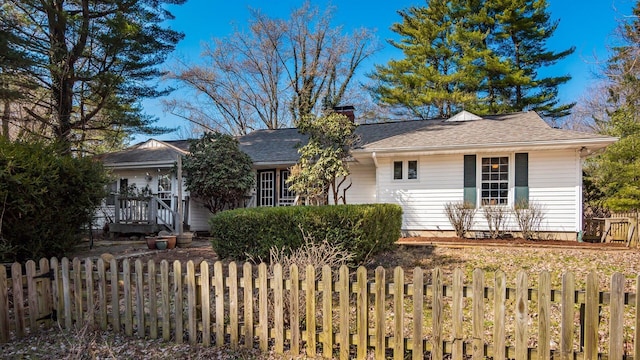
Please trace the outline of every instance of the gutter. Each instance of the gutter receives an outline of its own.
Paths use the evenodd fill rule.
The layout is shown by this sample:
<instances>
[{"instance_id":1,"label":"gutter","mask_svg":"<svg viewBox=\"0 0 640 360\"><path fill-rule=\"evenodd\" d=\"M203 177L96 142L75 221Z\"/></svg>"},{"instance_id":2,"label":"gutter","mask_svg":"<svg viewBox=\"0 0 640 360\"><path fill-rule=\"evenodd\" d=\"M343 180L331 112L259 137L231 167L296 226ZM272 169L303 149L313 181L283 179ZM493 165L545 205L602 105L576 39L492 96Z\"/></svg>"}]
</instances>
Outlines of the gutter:
<instances>
[{"instance_id":1,"label":"gutter","mask_svg":"<svg viewBox=\"0 0 640 360\"><path fill-rule=\"evenodd\" d=\"M487 143L483 144L461 145L452 145L441 147L430 146L412 147L406 146L404 147L386 148L356 149L352 152L363 153L380 153L384 154L404 152L414 152L450 153L467 152L477 150L507 150L513 148L531 148L531 147L551 149L561 149L574 148L580 146L584 148L591 146L604 147L613 143L619 138L610 137L599 139L593 139L588 141L582 140L549 141L535 142L522 142L503 144Z\"/></svg>"}]
</instances>

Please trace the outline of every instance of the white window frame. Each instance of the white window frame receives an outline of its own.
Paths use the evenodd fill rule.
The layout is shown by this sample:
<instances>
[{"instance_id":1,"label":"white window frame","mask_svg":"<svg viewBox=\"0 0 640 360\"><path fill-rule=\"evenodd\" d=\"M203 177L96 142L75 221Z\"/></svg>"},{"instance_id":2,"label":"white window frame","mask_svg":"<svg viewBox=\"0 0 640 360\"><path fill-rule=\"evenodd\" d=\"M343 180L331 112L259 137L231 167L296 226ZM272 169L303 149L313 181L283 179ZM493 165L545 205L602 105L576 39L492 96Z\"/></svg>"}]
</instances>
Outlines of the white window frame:
<instances>
[{"instance_id":1,"label":"white window frame","mask_svg":"<svg viewBox=\"0 0 640 360\"><path fill-rule=\"evenodd\" d=\"M418 181L420 177L419 175L420 171L419 172L420 166L420 162L418 158L413 158L405 160L391 160L391 179L396 182L401 181L407 181L411 182ZM415 174L415 178L409 178L409 162L415 162L416 164ZM402 167L402 171L401 178L395 178L395 163L401 163Z\"/></svg>"},{"instance_id":2,"label":"white window frame","mask_svg":"<svg viewBox=\"0 0 640 360\"><path fill-rule=\"evenodd\" d=\"M514 154L478 154L479 161L477 167L478 203L480 207L491 206L499 206L508 207L513 203L513 199L514 173L515 170L514 165ZM502 204L485 204L483 196L483 160L492 158L507 158L507 190L506 203ZM491 192L491 189L487 190Z\"/></svg>"}]
</instances>

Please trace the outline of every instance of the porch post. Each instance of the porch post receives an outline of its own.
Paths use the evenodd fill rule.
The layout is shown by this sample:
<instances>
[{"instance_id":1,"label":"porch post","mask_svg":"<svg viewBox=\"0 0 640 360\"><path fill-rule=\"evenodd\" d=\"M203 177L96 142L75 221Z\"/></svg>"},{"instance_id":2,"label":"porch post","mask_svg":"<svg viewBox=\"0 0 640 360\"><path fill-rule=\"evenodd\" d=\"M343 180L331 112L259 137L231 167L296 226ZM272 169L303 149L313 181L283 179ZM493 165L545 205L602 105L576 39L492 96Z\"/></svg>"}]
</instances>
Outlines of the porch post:
<instances>
[{"instance_id":1,"label":"porch post","mask_svg":"<svg viewBox=\"0 0 640 360\"><path fill-rule=\"evenodd\" d=\"M182 191L183 182L182 171L182 156L178 153L177 164L177 190L178 198L177 202L178 210L178 215L174 225L177 230L178 235L183 235L183 218L184 220L183 214Z\"/></svg>"}]
</instances>

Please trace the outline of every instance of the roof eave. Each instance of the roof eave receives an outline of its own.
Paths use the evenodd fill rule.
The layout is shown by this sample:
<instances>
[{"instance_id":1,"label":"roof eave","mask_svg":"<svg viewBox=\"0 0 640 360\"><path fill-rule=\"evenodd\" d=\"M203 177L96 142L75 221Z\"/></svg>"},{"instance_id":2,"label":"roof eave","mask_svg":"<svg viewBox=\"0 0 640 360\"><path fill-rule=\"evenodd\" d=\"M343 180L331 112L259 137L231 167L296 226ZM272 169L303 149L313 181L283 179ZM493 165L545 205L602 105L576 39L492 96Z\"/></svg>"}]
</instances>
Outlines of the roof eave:
<instances>
[{"instance_id":1,"label":"roof eave","mask_svg":"<svg viewBox=\"0 0 640 360\"><path fill-rule=\"evenodd\" d=\"M403 147L391 148L373 148L354 149L352 153L372 153L381 154L404 153L443 154L490 151L529 150L579 149L583 147L590 148L596 150L607 146L617 141L619 138L611 137L602 137L604 138L592 139L560 140L536 141L518 142L498 144L494 143L478 144L451 145L443 147L441 146Z\"/></svg>"}]
</instances>

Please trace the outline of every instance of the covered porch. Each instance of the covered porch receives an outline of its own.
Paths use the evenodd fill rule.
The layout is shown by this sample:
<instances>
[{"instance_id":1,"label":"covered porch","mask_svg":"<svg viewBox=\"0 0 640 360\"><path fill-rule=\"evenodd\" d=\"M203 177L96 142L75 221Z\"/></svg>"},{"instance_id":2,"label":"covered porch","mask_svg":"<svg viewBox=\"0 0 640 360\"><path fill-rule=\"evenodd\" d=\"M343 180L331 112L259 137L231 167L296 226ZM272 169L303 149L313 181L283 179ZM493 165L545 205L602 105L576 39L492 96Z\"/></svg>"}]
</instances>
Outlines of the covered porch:
<instances>
[{"instance_id":1,"label":"covered porch","mask_svg":"<svg viewBox=\"0 0 640 360\"><path fill-rule=\"evenodd\" d=\"M178 226L180 219L178 208L178 197L174 195L173 199L160 198L156 196L127 196L117 195L113 207L113 216L112 220L108 225L110 234L135 233L144 234L155 233L164 230L174 233L178 231ZM181 220L183 225L183 230L189 230L188 220L189 218L189 197L187 196L182 202L182 209L184 209L184 213Z\"/></svg>"}]
</instances>

